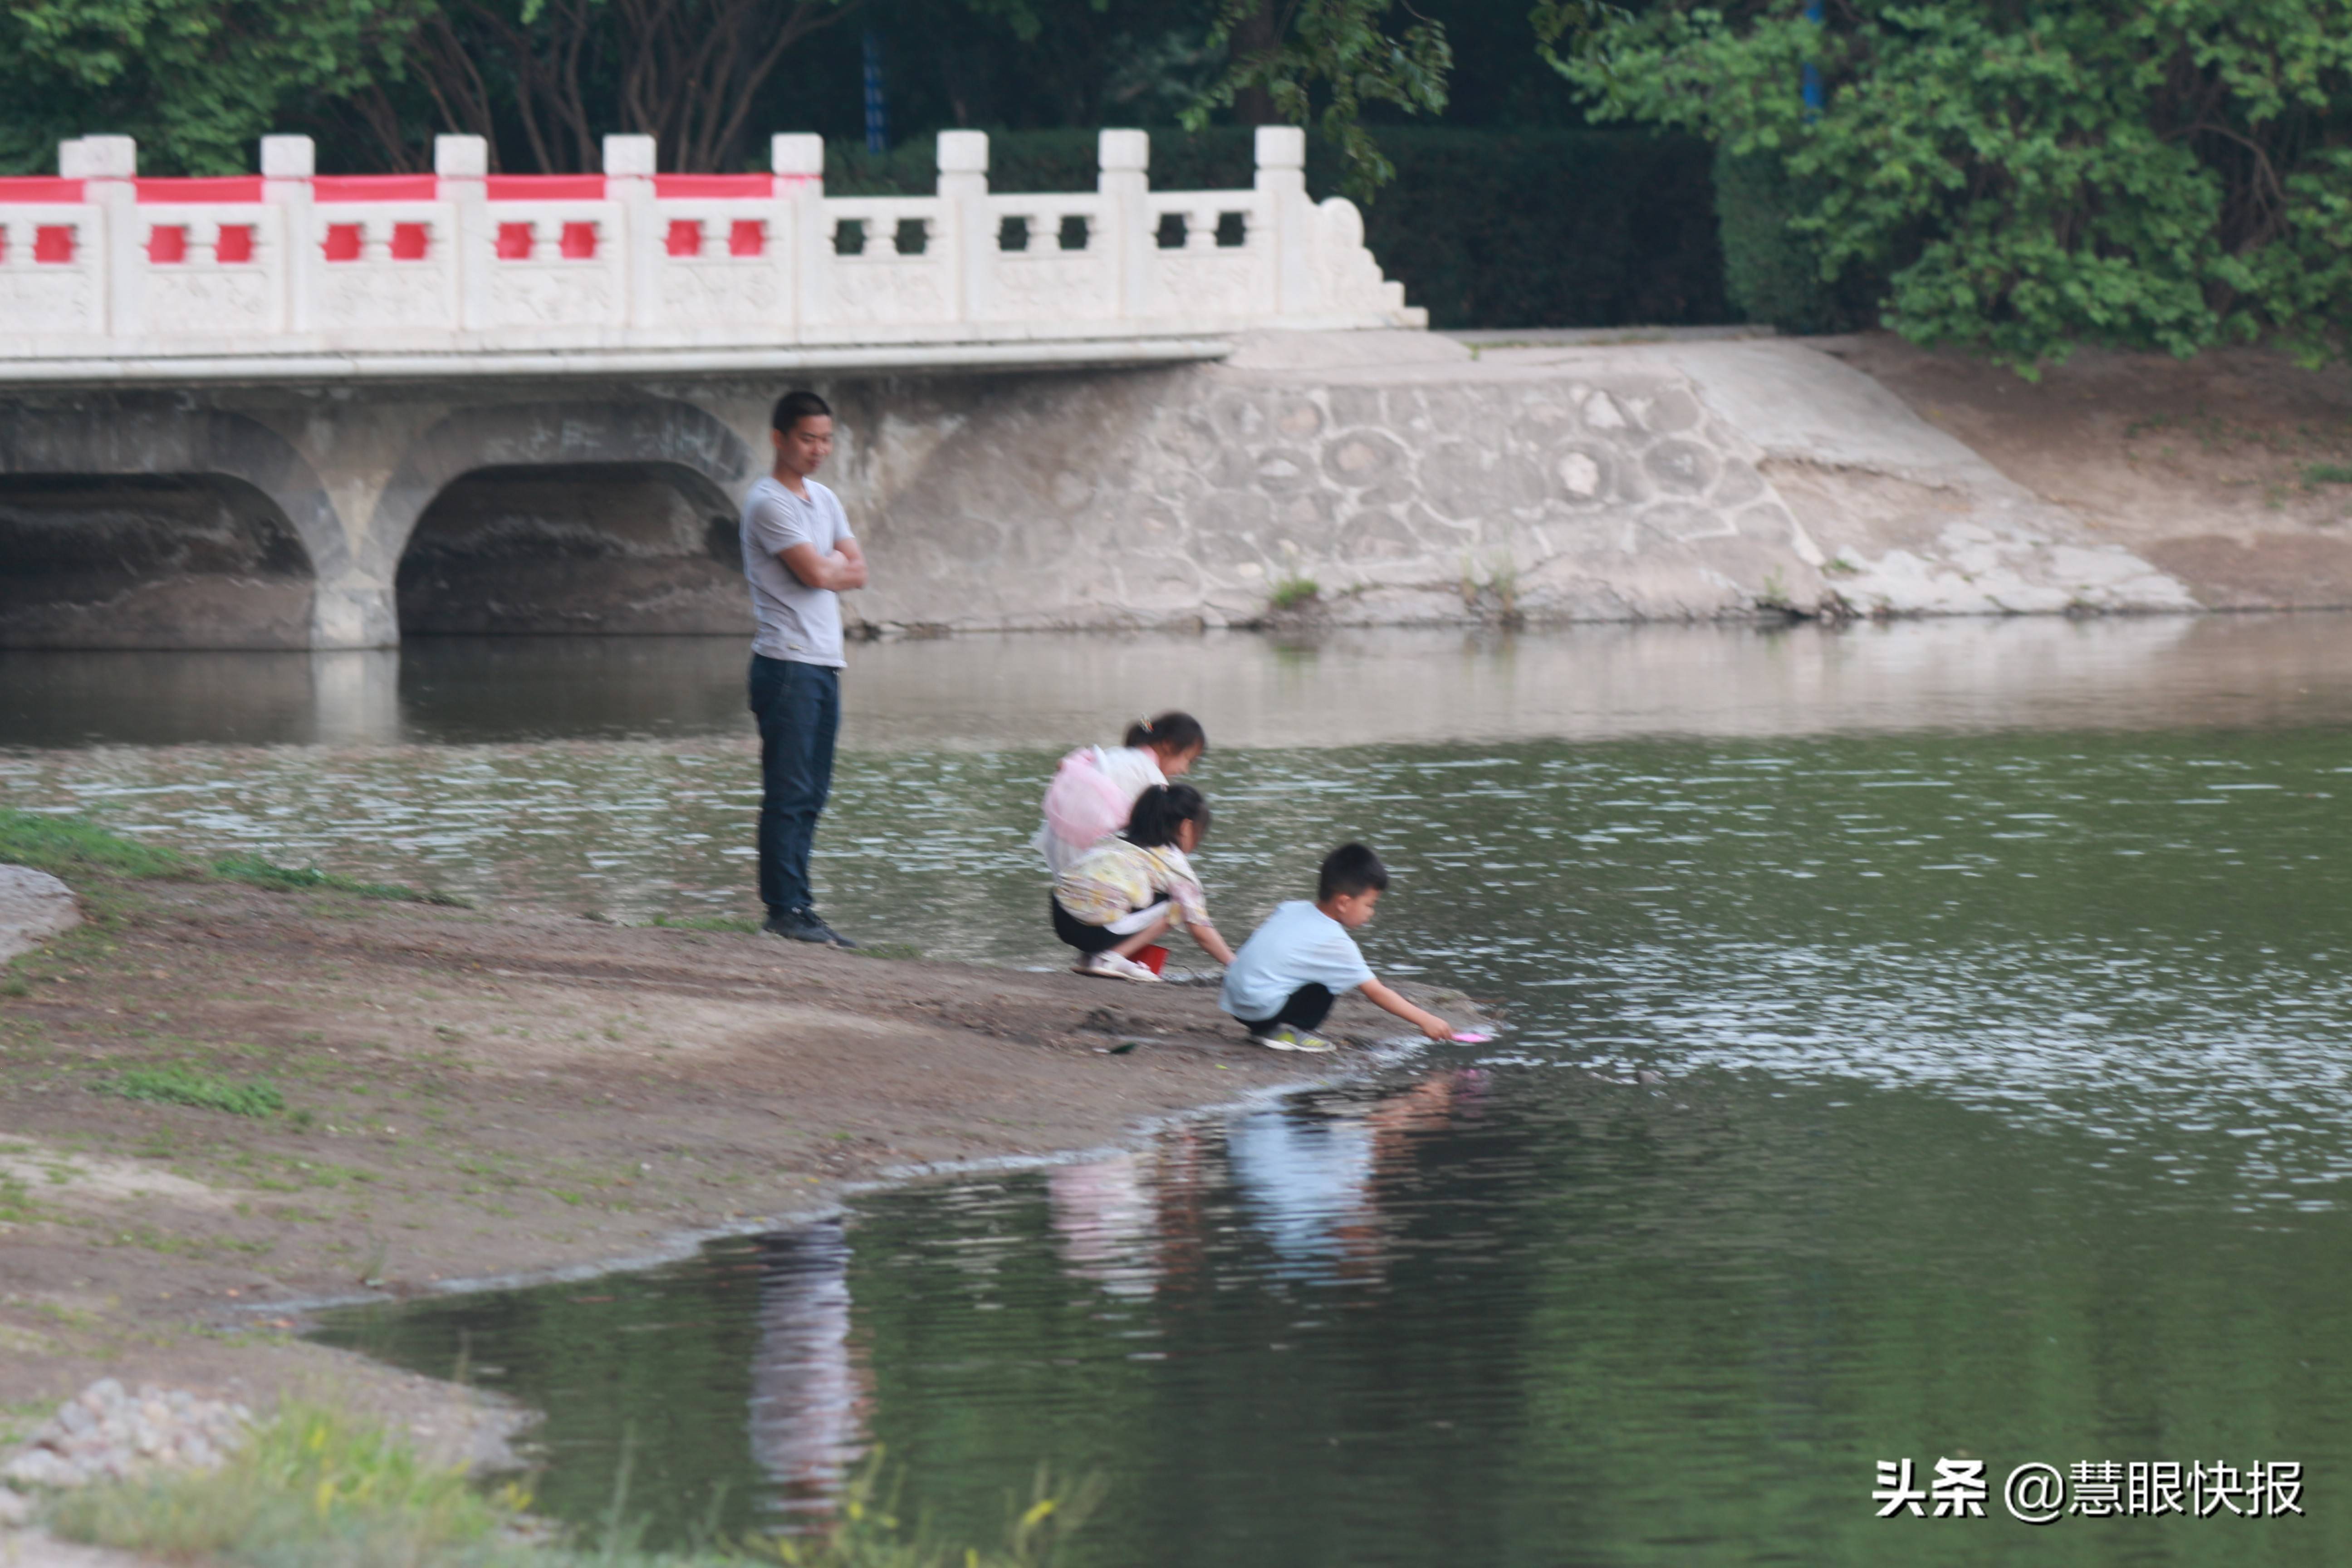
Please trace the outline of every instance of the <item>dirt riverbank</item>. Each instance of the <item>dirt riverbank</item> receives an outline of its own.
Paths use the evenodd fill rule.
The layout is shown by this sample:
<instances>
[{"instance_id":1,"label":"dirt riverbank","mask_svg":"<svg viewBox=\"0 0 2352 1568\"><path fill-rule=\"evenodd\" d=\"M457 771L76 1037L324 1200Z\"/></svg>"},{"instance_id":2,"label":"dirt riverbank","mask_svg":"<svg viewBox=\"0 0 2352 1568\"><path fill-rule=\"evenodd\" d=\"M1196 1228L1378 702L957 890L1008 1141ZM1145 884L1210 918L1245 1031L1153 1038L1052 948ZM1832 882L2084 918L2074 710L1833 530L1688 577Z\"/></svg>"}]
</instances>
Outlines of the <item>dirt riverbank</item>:
<instances>
[{"instance_id":1,"label":"dirt riverbank","mask_svg":"<svg viewBox=\"0 0 2352 1568\"><path fill-rule=\"evenodd\" d=\"M2082 521L2098 540L2123 546L2180 582L2204 609L2352 608L2352 378L2341 365L2309 371L2266 349L2215 349L2185 362L2163 354L2083 351L2032 382L1964 353L1921 350L1887 332L1805 341L1880 382L1928 423L1957 437L2012 480Z\"/></svg>"},{"instance_id":2,"label":"dirt riverbank","mask_svg":"<svg viewBox=\"0 0 2352 1568\"><path fill-rule=\"evenodd\" d=\"M575 918L441 909L330 892L275 893L217 879L70 875L87 920L7 966L0 1006L0 1401L23 1426L100 1374L258 1402L304 1387L398 1419L446 1449L471 1442L447 1386L389 1373L291 1339L292 1302L364 1292L416 1293L462 1279L644 1257L690 1233L824 1207L843 1184L921 1163L1035 1154L1101 1144L1142 1121L1360 1064L1251 1047L1202 986L1156 986L869 956L734 931L614 928ZM230 1089L267 1081L284 1104L262 1114L124 1098L134 1072L175 1068ZM1354 1000L1333 1021L1341 1038L1391 1035L1393 1021Z\"/></svg>"}]
</instances>

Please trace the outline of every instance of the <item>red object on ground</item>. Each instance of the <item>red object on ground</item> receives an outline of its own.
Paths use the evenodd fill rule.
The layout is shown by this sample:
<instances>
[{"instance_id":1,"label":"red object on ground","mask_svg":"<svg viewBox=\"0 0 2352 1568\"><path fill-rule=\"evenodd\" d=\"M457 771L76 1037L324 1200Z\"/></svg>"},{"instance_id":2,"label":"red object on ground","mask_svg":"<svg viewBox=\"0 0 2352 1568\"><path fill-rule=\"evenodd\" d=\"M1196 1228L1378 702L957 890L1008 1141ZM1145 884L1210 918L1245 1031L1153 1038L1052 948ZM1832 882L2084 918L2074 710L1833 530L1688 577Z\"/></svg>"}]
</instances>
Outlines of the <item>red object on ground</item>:
<instances>
[{"instance_id":1,"label":"red object on ground","mask_svg":"<svg viewBox=\"0 0 2352 1568\"><path fill-rule=\"evenodd\" d=\"M698 221L688 219L673 219L668 223L666 245L667 254L673 257L695 257L699 255L702 247L702 226Z\"/></svg>"},{"instance_id":2,"label":"red object on ground","mask_svg":"<svg viewBox=\"0 0 2352 1568\"><path fill-rule=\"evenodd\" d=\"M147 254L152 264L173 264L184 261L186 253L186 229L184 226L158 226L151 228Z\"/></svg>"},{"instance_id":3,"label":"red object on ground","mask_svg":"<svg viewBox=\"0 0 2352 1568\"><path fill-rule=\"evenodd\" d=\"M353 223L326 225L323 245L323 258L331 262L354 261L361 258L362 250L362 229L361 225Z\"/></svg>"},{"instance_id":4,"label":"red object on ground","mask_svg":"<svg viewBox=\"0 0 2352 1568\"><path fill-rule=\"evenodd\" d=\"M74 260L77 229L69 225L39 226L36 228L35 261L41 264L68 264Z\"/></svg>"},{"instance_id":5,"label":"red object on ground","mask_svg":"<svg viewBox=\"0 0 2352 1568\"><path fill-rule=\"evenodd\" d=\"M226 225L219 227L215 249L215 259L222 263L250 263L255 256L255 225Z\"/></svg>"},{"instance_id":6,"label":"red object on ground","mask_svg":"<svg viewBox=\"0 0 2352 1568\"><path fill-rule=\"evenodd\" d=\"M731 223L730 234L730 254L736 257L758 257L765 252L766 224L757 220L736 220Z\"/></svg>"},{"instance_id":7,"label":"red object on ground","mask_svg":"<svg viewBox=\"0 0 2352 1568\"><path fill-rule=\"evenodd\" d=\"M1160 974L1171 953L1164 946L1154 944L1139 949L1133 957L1136 962L1150 969L1155 974Z\"/></svg>"},{"instance_id":8,"label":"red object on ground","mask_svg":"<svg viewBox=\"0 0 2352 1568\"><path fill-rule=\"evenodd\" d=\"M394 260L418 260L426 258L429 244L428 225L419 222L396 223L393 226L391 253Z\"/></svg>"},{"instance_id":9,"label":"red object on ground","mask_svg":"<svg viewBox=\"0 0 2352 1568\"><path fill-rule=\"evenodd\" d=\"M528 259L533 253L534 238L533 225L509 222L497 225L496 255L502 259Z\"/></svg>"},{"instance_id":10,"label":"red object on ground","mask_svg":"<svg viewBox=\"0 0 2352 1568\"><path fill-rule=\"evenodd\" d=\"M566 222L561 226L560 253L566 258L581 259L592 258L596 255L598 237L597 226L591 222Z\"/></svg>"}]
</instances>

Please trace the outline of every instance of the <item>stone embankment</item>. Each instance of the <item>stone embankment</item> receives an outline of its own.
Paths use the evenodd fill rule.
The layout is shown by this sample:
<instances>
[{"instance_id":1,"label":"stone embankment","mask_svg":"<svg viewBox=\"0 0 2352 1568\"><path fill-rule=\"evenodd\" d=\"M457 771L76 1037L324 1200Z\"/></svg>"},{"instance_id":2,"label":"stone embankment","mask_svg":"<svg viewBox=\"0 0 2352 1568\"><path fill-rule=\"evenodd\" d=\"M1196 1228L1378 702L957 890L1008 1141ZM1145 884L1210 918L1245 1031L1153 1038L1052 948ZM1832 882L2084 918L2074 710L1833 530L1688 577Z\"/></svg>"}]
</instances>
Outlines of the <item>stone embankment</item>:
<instances>
[{"instance_id":1,"label":"stone embankment","mask_svg":"<svg viewBox=\"0 0 2352 1568\"><path fill-rule=\"evenodd\" d=\"M838 475L878 569L855 612L881 630L1252 624L1282 617L1346 625L1717 618L1772 612L1885 615L2196 609L2184 584L2021 487L1863 374L1801 344L1768 340L1481 347L1427 333L1265 334L1222 363L1115 374L1035 377L983 389L968 381L841 385L847 447Z\"/></svg>"},{"instance_id":2,"label":"stone embankment","mask_svg":"<svg viewBox=\"0 0 2352 1568\"><path fill-rule=\"evenodd\" d=\"M111 1377L100 1380L61 1405L54 1417L36 1432L23 1450L0 1466L0 1480L23 1486L65 1489L109 1479L125 1479L152 1468L208 1469L218 1468L247 1436L254 1417L245 1405L143 1384L134 1394ZM10 1510L0 1501L0 1514Z\"/></svg>"}]
</instances>

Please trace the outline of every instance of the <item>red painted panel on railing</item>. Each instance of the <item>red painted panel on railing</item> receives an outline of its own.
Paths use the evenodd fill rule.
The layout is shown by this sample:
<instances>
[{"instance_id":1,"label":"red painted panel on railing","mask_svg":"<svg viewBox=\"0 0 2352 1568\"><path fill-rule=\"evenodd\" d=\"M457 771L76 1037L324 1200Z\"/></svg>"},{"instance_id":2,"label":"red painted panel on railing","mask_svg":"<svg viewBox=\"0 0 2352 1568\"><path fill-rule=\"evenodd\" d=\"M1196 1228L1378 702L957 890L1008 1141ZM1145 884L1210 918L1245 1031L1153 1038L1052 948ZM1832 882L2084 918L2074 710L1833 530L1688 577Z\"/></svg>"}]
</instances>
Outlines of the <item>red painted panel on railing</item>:
<instances>
[{"instance_id":1,"label":"red painted panel on railing","mask_svg":"<svg viewBox=\"0 0 2352 1568\"><path fill-rule=\"evenodd\" d=\"M561 252L563 257L573 259L591 259L596 255L598 236L596 224L585 222L569 222L562 225L560 243Z\"/></svg>"},{"instance_id":2,"label":"red painted panel on railing","mask_svg":"<svg viewBox=\"0 0 2352 1568\"><path fill-rule=\"evenodd\" d=\"M672 257L695 257L700 255L703 240L702 225L697 220L673 219L667 226L666 243L667 254Z\"/></svg>"},{"instance_id":3,"label":"red painted panel on railing","mask_svg":"<svg viewBox=\"0 0 2352 1568\"><path fill-rule=\"evenodd\" d=\"M137 200L143 203L236 203L259 202L262 198L262 182L259 176L137 179L133 181Z\"/></svg>"},{"instance_id":4,"label":"red painted panel on railing","mask_svg":"<svg viewBox=\"0 0 2352 1568\"><path fill-rule=\"evenodd\" d=\"M532 255L534 241L533 226L528 223L500 223L497 228L496 255L502 259L526 259Z\"/></svg>"},{"instance_id":5,"label":"red painted panel on railing","mask_svg":"<svg viewBox=\"0 0 2352 1568\"><path fill-rule=\"evenodd\" d=\"M737 257L759 257L765 251L766 223L757 220L735 220L730 226L729 247L730 255Z\"/></svg>"},{"instance_id":6,"label":"red painted panel on railing","mask_svg":"<svg viewBox=\"0 0 2352 1568\"><path fill-rule=\"evenodd\" d=\"M589 175L491 175L486 179L486 195L489 200L602 200L605 194L605 180L602 174Z\"/></svg>"},{"instance_id":7,"label":"red painted panel on railing","mask_svg":"<svg viewBox=\"0 0 2352 1568\"><path fill-rule=\"evenodd\" d=\"M0 178L0 202L19 203L80 203L84 198L84 184L83 180L47 176Z\"/></svg>"},{"instance_id":8,"label":"red painted panel on railing","mask_svg":"<svg viewBox=\"0 0 2352 1568\"><path fill-rule=\"evenodd\" d=\"M427 257L429 246L428 226L423 223L407 222L394 224L390 252L394 260L421 260Z\"/></svg>"},{"instance_id":9,"label":"red painted panel on railing","mask_svg":"<svg viewBox=\"0 0 2352 1568\"><path fill-rule=\"evenodd\" d=\"M148 244L148 258L152 264L174 264L185 261L187 229L183 226L156 226L150 230Z\"/></svg>"},{"instance_id":10,"label":"red painted panel on railing","mask_svg":"<svg viewBox=\"0 0 2352 1568\"><path fill-rule=\"evenodd\" d=\"M226 264L252 262L255 258L256 225L225 225L218 229L215 248L215 260Z\"/></svg>"},{"instance_id":11,"label":"red painted panel on railing","mask_svg":"<svg viewBox=\"0 0 2352 1568\"><path fill-rule=\"evenodd\" d=\"M426 201L438 199L438 183L435 174L412 174L320 176L312 182L312 195L318 203L338 203L366 201Z\"/></svg>"},{"instance_id":12,"label":"red painted panel on railing","mask_svg":"<svg viewBox=\"0 0 2352 1568\"><path fill-rule=\"evenodd\" d=\"M41 264L69 264L75 258L77 228L72 225L44 226L36 228L35 261Z\"/></svg>"},{"instance_id":13,"label":"red painted panel on railing","mask_svg":"<svg viewBox=\"0 0 2352 1568\"><path fill-rule=\"evenodd\" d=\"M773 177L768 174L673 174L655 176L655 190L657 197L681 199L768 199L772 195Z\"/></svg>"},{"instance_id":14,"label":"red painted panel on railing","mask_svg":"<svg viewBox=\"0 0 2352 1568\"><path fill-rule=\"evenodd\" d=\"M324 259L330 262L348 262L360 260L362 250L362 226L355 222L327 225L323 244Z\"/></svg>"}]
</instances>

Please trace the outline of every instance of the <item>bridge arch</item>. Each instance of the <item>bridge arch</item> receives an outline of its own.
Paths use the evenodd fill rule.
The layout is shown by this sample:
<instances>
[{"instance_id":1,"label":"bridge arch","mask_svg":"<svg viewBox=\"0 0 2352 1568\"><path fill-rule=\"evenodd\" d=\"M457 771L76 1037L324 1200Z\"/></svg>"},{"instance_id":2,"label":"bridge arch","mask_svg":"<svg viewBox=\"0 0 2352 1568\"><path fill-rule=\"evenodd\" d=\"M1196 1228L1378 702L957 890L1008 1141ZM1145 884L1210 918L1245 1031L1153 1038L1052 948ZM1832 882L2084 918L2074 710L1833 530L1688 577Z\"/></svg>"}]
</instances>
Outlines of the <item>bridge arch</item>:
<instances>
[{"instance_id":1,"label":"bridge arch","mask_svg":"<svg viewBox=\"0 0 2352 1568\"><path fill-rule=\"evenodd\" d=\"M248 417L216 410L190 410L172 399L119 398L103 410L16 406L0 409L0 646L23 647L303 648L363 640L340 623L365 618L320 584L347 576L351 563L341 523L318 475L286 438Z\"/></svg>"},{"instance_id":2,"label":"bridge arch","mask_svg":"<svg viewBox=\"0 0 2352 1568\"><path fill-rule=\"evenodd\" d=\"M754 474L751 449L729 426L690 404L649 400L520 404L457 410L413 444L383 491L372 537L393 558L401 634L738 633L750 629L734 530L739 496Z\"/></svg>"}]
</instances>

